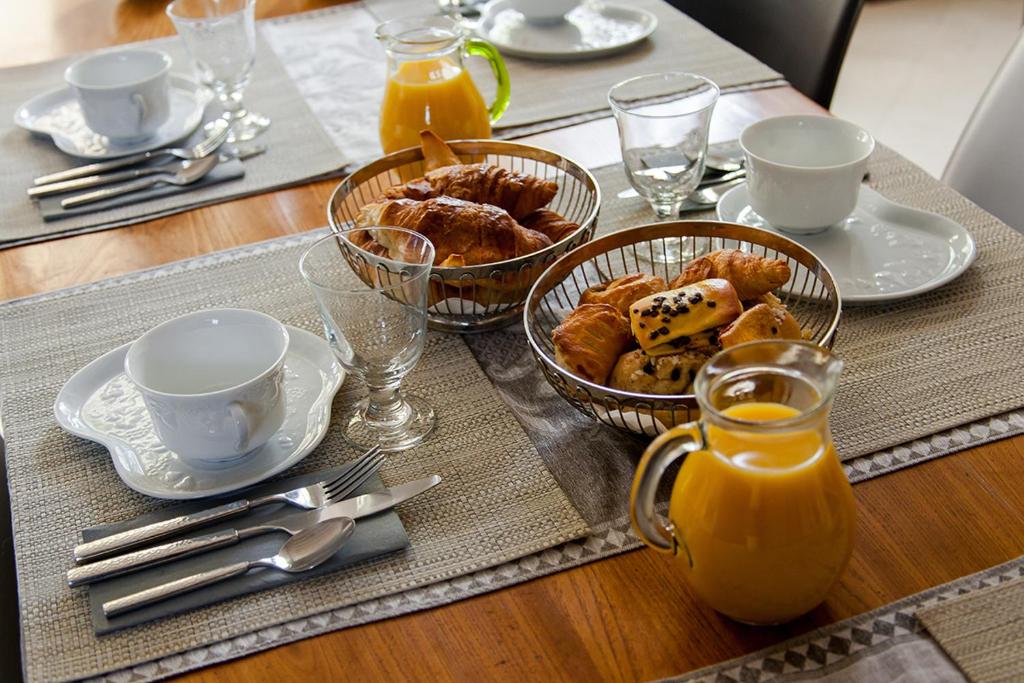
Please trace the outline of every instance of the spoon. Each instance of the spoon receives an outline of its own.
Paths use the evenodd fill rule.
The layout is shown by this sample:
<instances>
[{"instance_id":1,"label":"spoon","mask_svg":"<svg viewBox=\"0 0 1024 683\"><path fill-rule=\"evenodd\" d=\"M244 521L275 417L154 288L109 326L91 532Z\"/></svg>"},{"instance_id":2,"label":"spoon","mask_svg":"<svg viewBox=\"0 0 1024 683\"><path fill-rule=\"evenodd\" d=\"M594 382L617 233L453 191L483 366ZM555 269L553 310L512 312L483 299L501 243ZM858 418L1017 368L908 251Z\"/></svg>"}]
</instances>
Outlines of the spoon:
<instances>
[{"instance_id":1,"label":"spoon","mask_svg":"<svg viewBox=\"0 0 1024 683\"><path fill-rule=\"evenodd\" d=\"M181 162L181 166L152 175L105 188L71 196L61 201L61 207L69 208L138 191L160 183L182 186L188 185L199 180L212 170L220 161L219 155L214 154L199 159Z\"/></svg>"},{"instance_id":2,"label":"spoon","mask_svg":"<svg viewBox=\"0 0 1024 683\"><path fill-rule=\"evenodd\" d=\"M300 573L317 567L336 553L351 536L356 524L349 518L338 518L323 521L291 537L275 555L258 559L238 562L158 585L102 604L104 616L110 617L236 576L243 574L256 567L267 567L291 573Z\"/></svg>"}]
</instances>

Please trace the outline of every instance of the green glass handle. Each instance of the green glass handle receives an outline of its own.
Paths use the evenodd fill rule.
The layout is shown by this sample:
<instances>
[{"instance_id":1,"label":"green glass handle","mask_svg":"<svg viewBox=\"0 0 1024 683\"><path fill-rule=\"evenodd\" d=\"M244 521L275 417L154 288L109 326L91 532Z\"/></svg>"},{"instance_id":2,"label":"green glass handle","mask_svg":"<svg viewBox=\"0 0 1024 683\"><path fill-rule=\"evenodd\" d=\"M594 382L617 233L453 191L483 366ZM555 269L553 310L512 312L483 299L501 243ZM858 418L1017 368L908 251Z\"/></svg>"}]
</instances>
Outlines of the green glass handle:
<instances>
[{"instance_id":1,"label":"green glass handle","mask_svg":"<svg viewBox=\"0 0 1024 683\"><path fill-rule=\"evenodd\" d=\"M467 55L484 57L489 63L493 74L497 82L496 98L489 108L490 124L495 124L502 116L508 108L510 101L510 81L507 69L503 59L497 49L491 44L485 41L477 39L467 39L465 51Z\"/></svg>"}]
</instances>

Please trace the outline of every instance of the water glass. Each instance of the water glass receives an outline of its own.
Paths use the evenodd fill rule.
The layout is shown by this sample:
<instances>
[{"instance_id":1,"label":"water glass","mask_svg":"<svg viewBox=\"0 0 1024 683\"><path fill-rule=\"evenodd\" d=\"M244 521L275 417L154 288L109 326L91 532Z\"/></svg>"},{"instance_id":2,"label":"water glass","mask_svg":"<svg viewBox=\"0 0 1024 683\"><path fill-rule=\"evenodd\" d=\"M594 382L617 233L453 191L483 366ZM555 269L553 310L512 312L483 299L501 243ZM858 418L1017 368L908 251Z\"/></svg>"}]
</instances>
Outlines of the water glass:
<instances>
[{"instance_id":1,"label":"water glass","mask_svg":"<svg viewBox=\"0 0 1024 683\"><path fill-rule=\"evenodd\" d=\"M422 442L433 429L435 422L434 411L426 400L401 392L401 380L413 368L423 352L427 326L427 303L434 248L428 239L417 233L399 228L369 227L330 235L316 242L301 257L299 269L312 291L321 316L327 340L340 363L349 373L365 383L368 394L351 408L342 420L344 435L351 443L364 448L379 444L384 450L404 450Z\"/></svg>"},{"instance_id":2,"label":"water glass","mask_svg":"<svg viewBox=\"0 0 1024 683\"><path fill-rule=\"evenodd\" d=\"M270 118L246 109L242 100L243 91L248 84L255 57L255 31L254 16L255 0L175 0L167 6L166 11L183 40L201 82L213 90L224 110L223 116L230 124L228 142L249 141L264 131L270 124Z\"/></svg>"},{"instance_id":3,"label":"water glass","mask_svg":"<svg viewBox=\"0 0 1024 683\"><path fill-rule=\"evenodd\" d=\"M608 98L617 123L626 175L633 188L649 202L660 220L676 218L683 202L697 187L704 172L709 128L712 112L719 95L719 88L708 79L692 74L680 72L667 72L636 77L621 82L611 88Z\"/></svg>"}]
</instances>

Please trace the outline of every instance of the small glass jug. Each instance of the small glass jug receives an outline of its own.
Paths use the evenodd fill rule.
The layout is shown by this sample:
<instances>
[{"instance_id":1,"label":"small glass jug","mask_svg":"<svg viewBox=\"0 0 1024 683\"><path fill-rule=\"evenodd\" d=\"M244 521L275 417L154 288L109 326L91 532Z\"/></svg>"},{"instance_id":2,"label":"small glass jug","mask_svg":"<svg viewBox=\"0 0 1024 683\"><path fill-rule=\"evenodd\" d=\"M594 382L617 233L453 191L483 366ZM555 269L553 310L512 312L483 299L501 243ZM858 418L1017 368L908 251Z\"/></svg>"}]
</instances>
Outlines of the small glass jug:
<instances>
[{"instance_id":1,"label":"small glass jug","mask_svg":"<svg viewBox=\"0 0 1024 683\"><path fill-rule=\"evenodd\" d=\"M485 41L466 37L457 23L448 17L433 16L395 19L379 25L376 34L387 52L387 79L380 120L380 137L383 150L388 153L420 144L420 130L429 129L445 140L491 137L491 125L500 119L510 102L510 87L507 69L497 49ZM473 55L487 58L497 82L497 94L494 102L488 108L464 65L464 58Z\"/></svg>"},{"instance_id":2,"label":"small glass jug","mask_svg":"<svg viewBox=\"0 0 1024 683\"><path fill-rule=\"evenodd\" d=\"M854 495L832 445L828 418L842 363L825 349L806 342L768 341L748 343L720 352L703 366L695 381L695 394L701 410L700 421L674 427L654 440L641 458L633 483L630 507L633 527L642 540L654 549L677 556L677 565L697 594L714 609L738 621L756 624L783 623L817 607L845 568L852 550L855 522ZM686 456L673 485L667 521L655 512L655 493L667 466Z\"/></svg>"}]
</instances>

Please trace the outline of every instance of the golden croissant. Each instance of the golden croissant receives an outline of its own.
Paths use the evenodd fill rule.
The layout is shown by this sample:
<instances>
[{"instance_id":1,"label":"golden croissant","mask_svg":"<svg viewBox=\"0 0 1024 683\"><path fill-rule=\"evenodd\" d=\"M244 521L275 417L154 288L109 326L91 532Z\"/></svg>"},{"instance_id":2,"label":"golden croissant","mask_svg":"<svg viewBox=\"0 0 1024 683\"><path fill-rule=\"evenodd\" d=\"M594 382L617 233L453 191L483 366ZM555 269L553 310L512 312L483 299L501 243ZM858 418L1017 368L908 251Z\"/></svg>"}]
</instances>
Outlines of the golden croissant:
<instances>
[{"instance_id":1,"label":"golden croissant","mask_svg":"<svg viewBox=\"0 0 1024 683\"><path fill-rule=\"evenodd\" d=\"M579 229L579 224L569 220L552 210L541 208L529 214L519 221L523 226L546 235L556 244Z\"/></svg>"},{"instance_id":2,"label":"golden croissant","mask_svg":"<svg viewBox=\"0 0 1024 683\"><path fill-rule=\"evenodd\" d=\"M435 265L452 266L473 265L497 262L534 252L552 245L551 240L543 234L524 228L498 207L443 196L423 201L404 199L388 200L363 206L356 220L356 227L389 226L406 228L424 235L435 247ZM389 235L385 230L376 238L380 240L391 238L397 243L383 243L393 256L401 253L405 245L398 243L404 241L400 234Z\"/></svg>"},{"instance_id":3,"label":"golden croissant","mask_svg":"<svg viewBox=\"0 0 1024 683\"><path fill-rule=\"evenodd\" d=\"M716 251L691 261L670 285L674 289L711 278L727 279L735 288L738 298L744 301L758 297L786 283L791 275L790 269L786 262L778 259L771 259L734 249L726 249Z\"/></svg>"}]
</instances>

